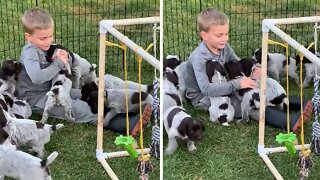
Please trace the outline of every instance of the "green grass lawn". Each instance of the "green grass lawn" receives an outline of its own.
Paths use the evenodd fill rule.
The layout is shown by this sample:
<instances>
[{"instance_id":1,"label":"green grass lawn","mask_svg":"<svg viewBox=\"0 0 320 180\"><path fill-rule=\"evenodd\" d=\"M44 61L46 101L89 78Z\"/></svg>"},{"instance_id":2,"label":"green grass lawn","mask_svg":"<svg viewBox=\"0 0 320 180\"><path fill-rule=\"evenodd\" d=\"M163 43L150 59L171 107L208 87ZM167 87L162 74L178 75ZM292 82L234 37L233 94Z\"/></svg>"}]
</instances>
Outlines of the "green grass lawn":
<instances>
[{"instance_id":1,"label":"green grass lawn","mask_svg":"<svg viewBox=\"0 0 320 180\"><path fill-rule=\"evenodd\" d=\"M263 1L243 0L217 1L184 1L164 0L164 56L168 54L178 54L182 59L186 59L197 46L200 39L196 24L196 16L203 9L210 7L215 7L225 12L230 17L230 26L229 41L238 56L242 58L252 56L253 52L256 48L261 46L261 20L265 18L280 18L319 15L320 6L319 1L315 0L305 1L267 0ZM204 139L196 145L197 151L190 154L187 150L186 143L182 141L179 142L179 148L173 155L164 157L164 179L208 180L215 179L257 179L270 180L275 179L257 152L258 140L258 122L254 121L244 124L238 124L234 123L229 127L223 127L219 125L213 125L209 120L209 114L203 111L193 108L191 104L185 102L184 106L190 115L202 121L205 125L205 132ZM299 179L299 170L297 165L298 159L297 155L291 156L287 153L277 153L269 156L272 161L284 179ZM282 26L280 28L305 45L309 44L313 39L313 24ZM265 127L265 143L266 147L277 147L281 146L275 142L275 138L280 132L284 134L284 130ZM309 179L317 180L320 177L319 156L312 155L315 165L311 170ZM305 129L305 142L308 144L312 133L311 122L307 122ZM290 95L298 95L299 91L293 81L290 81ZM313 92L313 87L308 87L303 90L305 98L311 99ZM283 52L283 49L275 46L270 46L270 52L276 51ZM164 132L164 149L167 145L167 136ZM271 34L270 39L280 40L276 36ZM286 87L283 81L282 86ZM291 51L292 56L295 51Z\"/></svg>"},{"instance_id":2,"label":"green grass lawn","mask_svg":"<svg viewBox=\"0 0 320 180\"><path fill-rule=\"evenodd\" d=\"M87 0L47 1L30 0L22 1L9 0L0 2L0 61L9 58L19 59L20 53L22 48L25 43L20 18L24 11L35 6L43 7L51 13L55 22L55 42L59 43L93 63L98 63L98 54L99 44L98 25L100 20L107 19L116 19L135 18L153 16L159 15L160 1L156 0L149 1L139 0L134 1L122 0L117 1L107 0L85 1ZM49 119L50 124L64 123L66 127L53 134L50 142L45 146L46 152L46 156L55 151L59 153L58 157L51 166L51 170L53 179L66 180L110 179L106 172L97 160L95 156L97 139L96 126L89 124L70 124L64 121ZM106 160L120 179L138 179L139 174L136 170L138 161L129 157L125 157ZM153 24L149 25L138 25L134 26L120 27L118 30L127 36L139 45L145 48L152 42L152 30ZM107 47L107 57L106 72L123 78L122 60L123 60L122 50L112 47ZM124 150L114 145L114 140L119 134L104 130L103 144L105 152L123 151ZM134 53L128 50L128 80L137 81L137 65ZM150 84L153 80L153 67L144 62L142 64L142 83ZM156 159L151 159L154 168L154 172L150 174L150 179L159 179L160 173L160 161ZM152 125L145 128L144 139L144 147L148 147L151 142L151 131ZM108 34L107 39L116 43L120 42ZM33 116L34 119L40 119L40 116ZM134 139L139 141L139 136Z\"/></svg>"}]
</instances>

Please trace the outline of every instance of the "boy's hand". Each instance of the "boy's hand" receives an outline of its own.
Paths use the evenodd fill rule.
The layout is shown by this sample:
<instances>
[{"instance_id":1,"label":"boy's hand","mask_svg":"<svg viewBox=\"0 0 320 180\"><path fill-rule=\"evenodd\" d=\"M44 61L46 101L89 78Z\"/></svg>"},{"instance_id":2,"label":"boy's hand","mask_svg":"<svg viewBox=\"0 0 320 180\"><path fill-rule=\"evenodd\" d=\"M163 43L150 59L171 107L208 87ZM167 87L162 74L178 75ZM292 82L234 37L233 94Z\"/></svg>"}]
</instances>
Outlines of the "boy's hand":
<instances>
[{"instance_id":1,"label":"boy's hand","mask_svg":"<svg viewBox=\"0 0 320 180\"><path fill-rule=\"evenodd\" d=\"M261 68L260 67L256 67L255 69L254 67L251 77L253 79L261 79Z\"/></svg>"},{"instance_id":2,"label":"boy's hand","mask_svg":"<svg viewBox=\"0 0 320 180\"><path fill-rule=\"evenodd\" d=\"M65 64L68 63L69 57L68 59L68 54L65 50L59 49L58 48L57 54L57 58L61 59Z\"/></svg>"},{"instance_id":3,"label":"boy's hand","mask_svg":"<svg viewBox=\"0 0 320 180\"><path fill-rule=\"evenodd\" d=\"M240 80L240 89L251 88L259 88L259 86L255 81L248 77L242 77Z\"/></svg>"}]
</instances>

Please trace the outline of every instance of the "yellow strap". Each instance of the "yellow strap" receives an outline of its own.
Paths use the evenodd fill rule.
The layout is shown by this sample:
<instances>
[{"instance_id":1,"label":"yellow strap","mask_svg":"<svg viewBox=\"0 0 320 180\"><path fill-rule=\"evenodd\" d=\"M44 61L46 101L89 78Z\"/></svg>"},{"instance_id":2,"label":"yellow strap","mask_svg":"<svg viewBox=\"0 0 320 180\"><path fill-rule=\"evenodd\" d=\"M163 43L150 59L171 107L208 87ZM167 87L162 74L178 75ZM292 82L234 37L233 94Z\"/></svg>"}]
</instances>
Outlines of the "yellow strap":
<instances>
[{"instance_id":1,"label":"yellow strap","mask_svg":"<svg viewBox=\"0 0 320 180\"><path fill-rule=\"evenodd\" d=\"M138 74L139 92L139 104L140 108L139 112L140 118L140 142L141 154L142 160L146 161L150 159L150 154L144 154L144 146L143 129L142 114L141 91L141 69L142 57L137 55L138 67ZM146 51L147 51L154 45L152 44L151 44L147 47ZM134 50L136 54L138 49L142 47L139 46Z\"/></svg>"},{"instance_id":2,"label":"yellow strap","mask_svg":"<svg viewBox=\"0 0 320 180\"><path fill-rule=\"evenodd\" d=\"M271 44L275 45L279 45L285 48L286 50L286 89L287 97L289 97L289 70L288 66L289 62L289 45L286 43L282 43L278 42L268 39L268 43ZM290 127L289 110L289 98L286 99L288 99L287 110L287 119L286 117L287 125L287 132L289 135L290 131Z\"/></svg>"},{"instance_id":3,"label":"yellow strap","mask_svg":"<svg viewBox=\"0 0 320 180\"><path fill-rule=\"evenodd\" d=\"M127 46L125 44L121 45L117 44L107 41L105 41L105 44L108 46L112 46L117 47L122 49L124 54L124 71L125 87L125 93L126 109L126 135L129 136L130 134L129 114L128 111L128 89L127 70L127 59L126 61L127 53ZM122 36L121 40L122 39L127 37L126 36Z\"/></svg>"},{"instance_id":4,"label":"yellow strap","mask_svg":"<svg viewBox=\"0 0 320 180\"><path fill-rule=\"evenodd\" d=\"M125 87L125 92L126 108L126 133L128 137L130 134L129 130L130 128L129 118L128 105L128 80L127 75L128 77L127 69L127 65L126 54L127 48L123 49L124 51L124 71Z\"/></svg>"},{"instance_id":5,"label":"yellow strap","mask_svg":"<svg viewBox=\"0 0 320 180\"><path fill-rule=\"evenodd\" d=\"M308 50L313 46L316 44L313 42L311 43L310 43L308 47L305 49L309 49ZM299 55L300 57L303 56L302 54L297 51L296 50L296 55ZM298 49L301 47L299 46L300 47L296 49ZM303 46L302 44L301 46Z\"/></svg>"}]
</instances>

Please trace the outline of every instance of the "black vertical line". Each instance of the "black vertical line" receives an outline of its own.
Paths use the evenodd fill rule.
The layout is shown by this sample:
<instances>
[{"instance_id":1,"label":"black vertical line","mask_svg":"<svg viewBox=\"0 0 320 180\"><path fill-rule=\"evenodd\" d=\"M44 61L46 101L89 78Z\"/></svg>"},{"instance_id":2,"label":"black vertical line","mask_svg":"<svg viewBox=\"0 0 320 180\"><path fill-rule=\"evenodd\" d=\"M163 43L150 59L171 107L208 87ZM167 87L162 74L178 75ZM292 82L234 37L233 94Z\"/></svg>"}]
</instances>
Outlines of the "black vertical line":
<instances>
[{"instance_id":1,"label":"black vertical line","mask_svg":"<svg viewBox=\"0 0 320 180\"><path fill-rule=\"evenodd\" d=\"M53 19L54 23L54 42L57 42L57 36L56 38L57 30L56 25L57 19L56 18ZM56 1L53 1L53 9L56 9ZM57 16L57 11L55 11L54 15L55 13L55 18Z\"/></svg>"},{"instance_id":2,"label":"black vertical line","mask_svg":"<svg viewBox=\"0 0 320 180\"><path fill-rule=\"evenodd\" d=\"M8 42L5 44L8 44L8 49L10 56L11 57L12 57L12 53L11 49L12 49L10 44L9 41L10 43L9 39L6 38L6 42ZM7 32L8 34L10 31L9 25L9 21L8 14L6 16ZM6 8L8 11L8 1L6 1Z\"/></svg>"},{"instance_id":3,"label":"black vertical line","mask_svg":"<svg viewBox=\"0 0 320 180\"><path fill-rule=\"evenodd\" d=\"M59 14L60 18L60 24L63 22L63 12L62 14L63 10L63 8L64 7L60 6L60 16ZM59 36L60 42L59 42L61 45L62 41L63 37L62 39L63 35L62 26L60 25L60 38ZM61 5L61 0L58 1L60 2L59 5Z\"/></svg>"},{"instance_id":4,"label":"black vertical line","mask_svg":"<svg viewBox=\"0 0 320 180\"><path fill-rule=\"evenodd\" d=\"M4 25L3 27L4 21L3 23L4 18L0 18L1 20L1 32L3 33L0 33L0 36L2 40L2 44L5 44L4 37ZM4 17L3 12L2 6L0 6L0 13L1 17ZM2 51L5 55L6 50L5 52L4 46L0 46L1 48L1 53ZM3 56L2 58L4 58Z\"/></svg>"},{"instance_id":5,"label":"black vertical line","mask_svg":"<svg viewBox=\"0 0 320 180\"><path fill-rule=\"evenodd\" d=\"M72 30L73 34L72 32L73 36L72 45L72 50L75 51L74 43L75 41L75 34L76 36L74 23L75 21L75 10L74 6L75 8L75 4L74 0L72 0L72 12L73 10L72 17ZM78 46L79 50L80 51L76 53L82 52L81 51L80 46ZM79 7L80 9L80 4ZM78 14L77 16L79 16Z\"/></svg>"}]
</instances>

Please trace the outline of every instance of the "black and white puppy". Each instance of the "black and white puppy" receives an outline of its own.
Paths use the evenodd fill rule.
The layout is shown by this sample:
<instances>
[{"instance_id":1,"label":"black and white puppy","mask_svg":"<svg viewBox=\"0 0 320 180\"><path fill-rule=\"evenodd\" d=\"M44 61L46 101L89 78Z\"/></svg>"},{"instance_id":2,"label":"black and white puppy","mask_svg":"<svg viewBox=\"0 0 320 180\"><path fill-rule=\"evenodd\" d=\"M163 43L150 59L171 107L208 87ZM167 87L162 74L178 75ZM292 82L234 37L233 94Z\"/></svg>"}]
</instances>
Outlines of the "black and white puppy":
<instances>
[{"instance_id":1,"label":"black and white puppy","mask_svg":"<svg viewBox=\"0 0 320 180\"><path fill-rule=\"evenodd\" d=\"M9 177L24 180L51 180L51 174L49 169L49 165L55 160L59 153L55 152L51 153L47 158L43 160L33 156L29 154L16 149L16 147L10 143L9 135L4 129L0 129L0 179L4 179L4 177Z\"/></svg>"},{"instance_id":2,"label":"black and white puppy","mask_svg":"<svg viewBox=\"0 0 320 180\"><path fill-rule=\"evenodd\" d=\"M284 54L276 53L269 53L267 54L268 68L268 72L276 81L280 82L280 77L279 79L280 74L286 74L286 57ZM299 85L300 83L298 74L296 73L297 67L296 60L290 57L289 56L288 69L288 75L293 78L296 84ZM253 57L257 62L261 64L262 48L259 48L254 52L254 56Z\"/></svg>"},{"instance_id":3,"label":"black and white puppy","mask_svg":"<svg viewBox=\"0 0 320 180\"><path fill-rule=\"evenodd\" d=\"M32 151L36 152L39 157L42 157L44 154L44 145L50 141L50 136L55 130L63 128L64 126L63 124L51 125L42 123L34 120L26 119L18 119L14 117L12 117L1 108L0 109L0 128L4 129L9 135L10 140L13 144L18 146L22 145L26 145L32 148Z\"/></svg>"},{"instance_id":4,"label":"black and white puppy","mask_svg":"<svg viewBox=\"0 0 320 180\"><path fill-rule=\"evenodd\" d=\"M186 82L185 78L187 63L187 61L182 62L178 57L179 56L172 55L168 55L165 59L164 61L166 61L169 63L165 63L162 65L170 67L173 71L174 70L178 77L179 83L179 94L181 101L185 101L186 89ZM165 72L165 68L164 68L164 72Z\"/></svg>"},{"instance_id":5,"label":"black and white puppy","mask_svg":"<svg viewBox=\"0 0 320 180\"><path fill-rule=\"evenodd\" d=\"M308 87L309 83L313 78L316 74L316 73L320 74L320 68L318 68L318 66L313 63L308 59L304 56L303 59L302 64L304 65L305 71L306 73L305 78L303 82L303 88ZM300 57L298 54L296 57L297 65L301 64L300 63ZM309 50L311 53L315 54L315 50L312 46Z\"/></svg>"},{"instance_id":6,"label":"black and white puppy","mask_svg":"<svg viewBox=\"0 0 320 180\"><path fill-rule=\"evenodd\" d=\"M61 70L59 74L52 80L52 86L50 90L46 95L48 96L44 110L41 121L42 123L46 123L49 116L49 112L53 106L61 106L64 108L65 114L66 119L71 122L74 122L75 120L72 114L72 109L71 102L70 91L72 87L72 81L65 75L66 73L65 71Z\"/></svg>"},{"instance_id":7,"label":"black and white puppy","mask_svg":"<svg viewBox=\"0 0 320 180\"><path fill-rule=\"evenodd\" d=\"M15 98L13 100L13 104L11 110L11 111L16 118L21 119L28 119L30 118L32 114L32 110L30 106L27 102L26 100L22 100Z\"/></svg>"},{"instance_id":8,"label":"black and white puppy","mask_svg":"<svg viewBox=\"0 0 320 180\"><path fill-rule=\"evenodd\" d=\"M125 81L118 77L110 75L111 74L106 74L104 77L105 85L105 89L124 89L126 88L126 84ZM139 84L135 82L131 81L127 81L128 89L133 90L139 91ZM149 93L153 90L153 85L146 85L142 84L141 86L141 90L144 92Z\"/></svg>"},{"instance_id":9,"label":"black and white puppy","mask_svg":"<svg viewBox=\"0 0 320 180\"><path fill-rule=\"evenodd\" d=\"M192 152L196 150L196 148L194 144L195 141L200 141L203 137L204 129L205 131L203 124L199 121L193 118L184 111L186 110L179 106L172 106L165 111L164 114L163 118L165 129L168 135L168 145L164 153L168 155L174 153L178 146L176 139L177 138L187 141L187 144L189 152Z\"/></svg>"},{"instance_id":10,"label":"black and white puppy","mask_svg":"<svg viewBox=\"0 0 320 180\"><path fill-rule=\"evenodd\" d=\"M70 51L66 48L59 44L52 44L49 49L48 49L46 58L48 62L52 62L56 57L57 52L61 49L61 50L65 50L69 55L69 59L71 59L71 65L68 63L65 64L65 70L67 70L67 74L70 78L72 82L72 87L79 89L80 87L81 69L81 68L79 60L81 58L76 58L74 53ZM79 57L78 54L77 57Z\"/></svg>"},{"instance_id":11,"label":"black and white puppy","mask_svg":"<svg viewBox=\"0 0 320 180\"><path fill-rule=\"evenodd\" d=\"M179 57L175 55L167 55L167 57L163 59L163 71L166 71L167 66L168 67L172 69L174 69L183 62L180 59L179 61Z\"/></svg>"},{"instance_id":12,"label":"black and white puppy","mask_svg":"<svg viewBox=\"0 0 320 180\"><path fill-rule=\"evenodd\" d=\"M8 59L10 60L5 60L2 64L1 68L0 69L0 91L3 92L7 92L13 96L15 91L16 84L18 76L18 75L21 71L22 67L22 64L21 63L14 60Z\"/></svg>"},{"instance_id":13,"label":"black and white puppy","mask_svg":"<svg viewBox=\"0 0 320 180\"><path fill-rule=\"evenodd\" d=\"M258 117L260 105L260 89L258 88L256 89L244 89L240 90L238 95L240 99L242 98L241 108L242 112L242 121L249 121L249 116L254 117ZM283 105L288 102L287 101L286 93L283 87L275 80L271 78L267 78L266 87L267 87L266 92L266 106L275 106L279 108L279 109L283 109ZM242 65L243 63L250 64L248 59L239 61L233 61L225 64L226 70L228 71L229 77L233 79L244 76L246 74L252 74L248 70L255 68L247 65L246 70L243 70ZM260 80L254 80L259 84L260 84Z\"/></svg>"},{"instance_id":14,"label":"black and white puppy","mask_svg":"<svg viewBox=\"0 0 320 180\"><path fill-rule=\"evenodd\" d=\"M73 70L76 74L74 77L73 86L73 88L77 88L81 89L86 83L89 83L97 80L96 69L97 64L92 64L88 62L89 61L84 58L80 57L78 54L74 53L73 54L79 65L79 69L77 69L77 66L72 66ZM80 79L79 86L77 86L76 81L76 75L80 76Z\"/></svg>"},{"instance_id":15,"label":"black and white puppy","mask_svg":"<svg viewBox=\"0 0 320 180\"><path fill-rule=\"evenodd\" d=\"M128 113L138 113L140 109L139 100L139 92L134 90L114 89L105 89L105 100L104 98L105 105L105 110L106 110L104 118L104 126L108 126L110 120L116 116L117 114L126 113L126 93L128 93ZM83 86L81 91L82 95L81 100L86 101L91 108L92 113L98 113L98 88L96 83L92 82ZM141 97L142 109L148 104L152 104L154 98L149 94L141 91Z\"/></svg>"},{"instance_id":16,"label":"black and white puppy","mask_svg":"<svg viewBox=\"0 0 320 180\"><path fill-rule=\"evenodd\" d=\"M162 88L163 99L164 103L162 104L163 108L163 112L165 112L169 107L174 106L179 106L183 107L183 106L179 91L179 79L177 73L173 70L170 68L168 66L164 72L163 79L163 90Z\"/></svg>"},{"instance_id":17,"label":"black and white puppy","mask_svg":"<svg viewBox=\"0 0 320 180\"><path fill-rule=\"evenodd\" d=\"M224 126L229 126L229 122L233 121L234 119L235 110L231 103L231 99L227 96L220 96L216 97L209 97L210 99L211 105L209 109L210 119L213 123L219 123L223 125ZM207 61L206 66L206 72L210 83L212 83L219 84L223 82L227 82L226 77L225 79L226 73L226 72L224 68L219 62L215 61Z\"/></svg>"}]
</instances>

